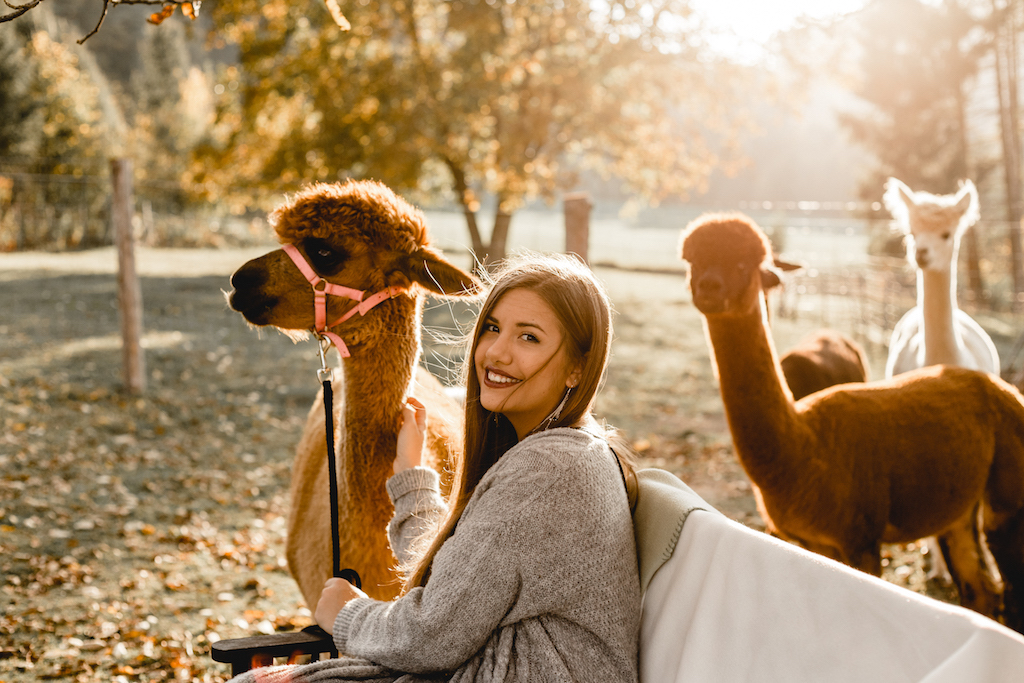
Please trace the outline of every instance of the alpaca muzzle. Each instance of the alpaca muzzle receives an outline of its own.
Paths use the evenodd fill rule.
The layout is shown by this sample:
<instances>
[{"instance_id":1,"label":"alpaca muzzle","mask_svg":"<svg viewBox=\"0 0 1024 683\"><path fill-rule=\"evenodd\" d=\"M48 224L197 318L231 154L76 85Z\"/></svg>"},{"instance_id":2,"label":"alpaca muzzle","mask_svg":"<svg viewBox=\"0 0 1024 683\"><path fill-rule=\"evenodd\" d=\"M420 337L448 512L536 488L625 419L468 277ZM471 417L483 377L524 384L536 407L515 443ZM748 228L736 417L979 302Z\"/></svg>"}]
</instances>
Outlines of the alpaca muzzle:
<instances>
[{"instance_id":1,"label":"alpaca muzzle","mask_svg":"<svg viewBox=\"0 0 1024 683\"><path fill-rule=\"evenodd\" d=\"M727 309L723 278L714 274L706 274L692 282L691 292L694 305L703 313L720 313Z\"/></svg>"}]
</instances>

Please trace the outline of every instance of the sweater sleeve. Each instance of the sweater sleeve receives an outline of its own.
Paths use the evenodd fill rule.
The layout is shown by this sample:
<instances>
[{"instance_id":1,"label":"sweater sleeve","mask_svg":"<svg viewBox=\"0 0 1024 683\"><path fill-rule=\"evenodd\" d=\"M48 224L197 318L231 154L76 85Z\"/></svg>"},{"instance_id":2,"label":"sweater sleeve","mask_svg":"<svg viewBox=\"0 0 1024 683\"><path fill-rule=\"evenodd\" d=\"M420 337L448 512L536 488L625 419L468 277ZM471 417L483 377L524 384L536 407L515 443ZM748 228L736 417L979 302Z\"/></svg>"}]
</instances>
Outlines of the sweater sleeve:
<instances>
[{"instance_id":1,"label":"sweater sleeve","mask_svg":"<svg viewBox=\"0 0 1024 683\"><path fill-rule=\"evenodd\" d=\"M333 630L335 643L340 651L379 663L395 670L420 673L454 670L469 659L486 643L518 599L523 552L530 552L516 535L524 510L544 518L543 502L554 479L550 472L537 472L527 468L505 468L501 475L480 484L455 531L434 557L427 586L414 589L392 603L359 598L350 602L339 612Z\"/></svg>"},{"instance_id":2,"label":"sweater sleeve","mask_svg":"<svg viewBox=\"0 0 1024 683\"><path fill-rule=\"evenodd\" d=\"M395 508L394 515L387 528L388 537L392 550L401 566L409 565L416 560L417 541L427 534L435 531L438 522L447 511L447 505L440 492L439 476L433 469L426 467L415 467L395 474L386 483L387 492Z\"/></svg>"}]
</instances>

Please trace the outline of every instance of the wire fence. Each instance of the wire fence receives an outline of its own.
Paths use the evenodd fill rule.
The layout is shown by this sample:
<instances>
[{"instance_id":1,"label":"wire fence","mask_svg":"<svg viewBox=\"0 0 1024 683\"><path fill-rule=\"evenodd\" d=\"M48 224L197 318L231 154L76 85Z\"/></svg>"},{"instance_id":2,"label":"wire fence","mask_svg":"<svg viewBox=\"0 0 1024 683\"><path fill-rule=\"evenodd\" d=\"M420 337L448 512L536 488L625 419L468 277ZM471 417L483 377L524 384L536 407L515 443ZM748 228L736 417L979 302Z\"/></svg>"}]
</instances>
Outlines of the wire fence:
<instances>
[{"instance_id":1,"label":"wire fence","mask_svg":"<svg viewBox=\"0 0 1024 683\"><path fill-rule=\"evenodd\" d=\"M109 164L95 161L0 157L0 251L33 250L73 250L109 245L113 240L111 224L111 177ZM147 246L160 247L197 247L246 246L267 241L268 233L264 219L256 216L235 216L217 207L195 207L183 200L180 186L170 182L137 183L133 184L135 212L133 224L136 241Z\"/></svg>"}]
</instances>

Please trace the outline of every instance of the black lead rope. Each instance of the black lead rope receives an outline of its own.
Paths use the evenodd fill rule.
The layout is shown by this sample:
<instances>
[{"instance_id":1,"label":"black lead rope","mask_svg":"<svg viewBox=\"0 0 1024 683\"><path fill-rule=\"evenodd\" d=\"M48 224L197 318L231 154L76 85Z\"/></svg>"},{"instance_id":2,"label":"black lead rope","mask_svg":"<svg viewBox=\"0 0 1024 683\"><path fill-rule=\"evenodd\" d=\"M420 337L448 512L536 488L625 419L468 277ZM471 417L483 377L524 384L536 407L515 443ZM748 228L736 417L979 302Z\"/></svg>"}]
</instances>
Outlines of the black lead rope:
<instances>
[{"instance_id":1,"label":"black lead rope","mask_svg":"<svg viewBox=\"0 0 1024 683\"><path fill-rule=\"evenodd\" d=\"M326 441L329 473L329 490L331 514L332 554L332 576L346 580L357 588L361 590L361 578L356 570L349 568L341 569L340 562L339 499L337 465L335 450L333 409L333 392L331 382L332 371L327 365L325 356L326 346L330 344L329 340L319 336L322 367L317 374L323 385L323 399L325 414Z\"/></svg>"}]
</instances>

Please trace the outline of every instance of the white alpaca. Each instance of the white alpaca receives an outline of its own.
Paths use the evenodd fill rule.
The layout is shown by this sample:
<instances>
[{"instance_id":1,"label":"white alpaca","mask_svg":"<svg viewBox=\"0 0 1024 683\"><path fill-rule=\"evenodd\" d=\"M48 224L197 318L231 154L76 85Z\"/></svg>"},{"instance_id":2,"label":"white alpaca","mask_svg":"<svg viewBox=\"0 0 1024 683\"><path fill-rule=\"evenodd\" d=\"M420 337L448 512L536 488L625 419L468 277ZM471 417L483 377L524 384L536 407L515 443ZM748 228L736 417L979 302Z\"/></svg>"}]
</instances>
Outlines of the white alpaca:
<instances>
[{"instance_id":1,"label":"white alpaca","mask_svg":"<svg viewBox=\"0 0 1024 683\"><path fill-rule=\"evenodd\" d=\"M938 364L954 365L999 374L1000 362L994 343L979 324L957 307L956 266L961 236L979 217L977 192L973 183L968 179L955 195L936 196L925 192L914 192L896 178L889 178L883 202L907 237L907 258L917 269L917 305L909 310L896 325L891 336L885 374L887 378L921 367Z\"/></svg>"},{"instance_id":2,"label":"white alpaca","mask_svg":"<svg viewBox=\"0 0 1024 683\"><path fill-rule=\"evenodd\" d=\"M940 364L960 366L1000 374L1000 363L997 351L989 335L968 315L957 307L957 259L961 236L979 219L977 191L973 183L968 179L955 195L938 196L924 192L914 192L897 178L889 178L883 200L899 228L906 236L907 258L917 269L917 305L909 310L896 325L891 336L885 374L887 378L921 367ZM951 579L935 538L930 536L927 541L931 563L928 578Z\"/></svg>"}]
</instances>

